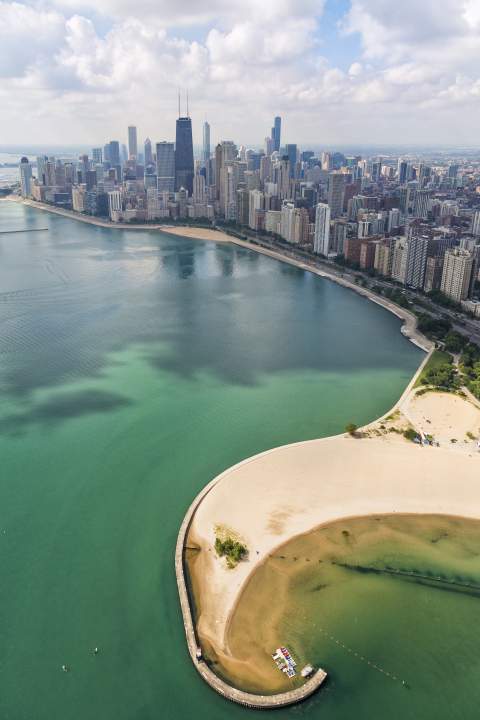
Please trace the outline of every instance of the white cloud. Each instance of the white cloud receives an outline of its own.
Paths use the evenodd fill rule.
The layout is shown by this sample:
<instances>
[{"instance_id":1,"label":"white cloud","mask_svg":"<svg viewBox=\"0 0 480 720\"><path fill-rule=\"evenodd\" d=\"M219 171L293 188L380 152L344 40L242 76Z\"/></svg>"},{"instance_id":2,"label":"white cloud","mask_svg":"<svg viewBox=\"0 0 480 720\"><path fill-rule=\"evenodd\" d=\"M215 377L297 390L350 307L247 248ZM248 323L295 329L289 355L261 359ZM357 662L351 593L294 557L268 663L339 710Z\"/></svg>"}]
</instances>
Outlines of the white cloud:
<instances>
[{"instance_id":1,"label":"white cloud","mask_svg":"<svg viewBox=\"0 0 480 720\"><path fill-rule=\"evenodd\" d=\"M292 119L291 140L316 139L316 133L346 142L363 137L364 141L380 139L382 132L392 140L418 139L414 136L431 122L436 126L425 133L428 138L447 139L447 113L454 107L465 109L457 118L476 137L473 111L479 112L480 0L401 0L351 0L351 7L341 22L342 34L359 36L362 50L341 68L322 55L321 31L324 0L197 0L176 5L169 0L102 1L103 20L92 10L95 0L34 0L29 4L0 1L0 63L3 136L14 142L24 139L35 141L25 133L37 133L35 140L97 142L124 131L127 122L136 122L153 138L172 137L177 87L189 88L192 113L202 118L208 115L220 134L250 143L261 140L270 126L272 114L279 112Z\"/></svg>"}]
</instances>

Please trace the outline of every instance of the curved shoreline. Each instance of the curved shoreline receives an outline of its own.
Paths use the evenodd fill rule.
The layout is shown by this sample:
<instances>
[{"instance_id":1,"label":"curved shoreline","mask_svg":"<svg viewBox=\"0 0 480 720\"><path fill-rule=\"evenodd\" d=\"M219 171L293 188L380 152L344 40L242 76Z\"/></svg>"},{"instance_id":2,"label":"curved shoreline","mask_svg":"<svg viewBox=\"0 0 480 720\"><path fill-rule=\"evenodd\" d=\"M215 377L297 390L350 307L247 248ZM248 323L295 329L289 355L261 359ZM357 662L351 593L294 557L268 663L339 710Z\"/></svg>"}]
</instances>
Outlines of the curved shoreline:
<instances>
[{"instance_id":1,"label":"curved shoreline","mask_svg":"<svg viewBox=\"0 0 480 720\"><path fill-rule=\"evenodd\" d=\"M97 218L83 215L76 212L50 206L43 203L7 196L4 201L16 202L32 208L48 212L71 219L107 229L159 231L169 235L220 243L229 243L272 258L324 278L353 291L382 307L403 321L401 329L402 334L414 344L427 353L435 344L418 330L416 316L408 310L399 306L387 299L357 284L334 272L329 272L327 268L319 268L276 251L240 239L220 231L209 228L197 228L190 226L171 226L159 224L143 224L134 225L123 223L115 223Z\"/></svg>"},{"instance_id":2,"label":"curved shoreline","mask_svg":"<svg viewBox=\"0 0 480 720\"><path fill-rule=\"evenodd\" d=\"M270 449L241 461L214 478L197 494L186 513L179 530L175 552L175 568L178 591L188 649L192 661L198 672L210 687L227 699L247 707L264 708L282 707L300 702L316 692L326 679L328 673L320 669L298 689L284 693L269 695L258 695L238 690L221 679L208 666L203 659L199 660L197 653L201 650L193 617L187 584L185 577L185 552L188 534L196 511L206 497L221 480L233 471L269 454L276 452L280 449L305 444L301 442ZM395 411L406 400L418 377L431 356L434 349L430 349L397 402L380 420ZM225 625L227 630L241 596L240 592L234 605L230 610ZM244 581L243 588L256 568L255 566ZM289 541L285 539L278 547ZM377 421L363 427L368 427ZM343 437L340 435L332 437Z\"/></svg>"},{"instance_id":3,"label":"curved shoreline","mask_svg":"<svg viewBox=\"0 0 480 720\"><path fill-rule=\"evenodd\" d=\"M188 510L177 541L176 560L177 578L189 648L194 664L198 632L220 650L228 653L227 630L246 584L261 563L286 542L315 528L348 517L362 517L374 514L436 514L480 519L480 489L476 480L478 473L478 457L471 455L455 456L455 451L449 448L423 448L393 437L356 440L341 435L296 443L268 450L239 462L216 477L199 493ZM207 599L211 607L205 608L206 619L201 617L197 626L193 623L184 574L184 551L188 533L198 514L203 515L194 530L201 533L196 538L204 548L211 546L213 540L205 535L205 512L210 523L219 521L218 510L223 513L222 520L243 535L245 528L237 525L235 511L227 510L227 521L224 510L228 504L228 486L242 487L241 494L252 498L256 492L256 500L274 514L276 497L279 493L278 508L285 502L285 489L282 485L282 472L288 476L287 488L301 477L307 486L317 471L318 475L314 478L316 485L313 495L303 494L314 506L314 514L300 520L300 525L293 523L281 539L269 537L262 547L261 532L265 534L268 517L264 512L261 523L254 520L249 547L260 547L252 566L237 567L236 576L230 575L226 586L216 564L216 576L207 578ZM408 408L415 382L430 357L429 351L396 404L382 417L364 426L363 430L371 429L393 413L402 413L408 421ZM380 489L372 489L368 481L387 467L389 462L400 467L407 477L380 479ZM349 456L353 467L358 460L358 476L353 491L342 475L342 455ZM318 486L325 463L328 468L324 476L334 478L334 488L322 493ZM221 694L227 697L240 691L222 682ZM262 495L266 488L257 485L260 477L269 490L276 484L275 497ZM457 471L461 474L453 492L448 481ZM204 562L212 562L212 555L204 552ZM204 678L213 688L218 689L210 678ZM237 504L242 505L246 498L239 496ZM443 476L435 478L439 466ZM332 464L332 448L337 461ZM308 687L308 694L317 689ZM216 621L212 626L212 611ZM304 489L296 485L296 491ZM229 686L229 695L224 694ZM211 492L215 488L217 497Z\"/></svg>"},{"instance_id":4,"label":"curved shoreline","mask_svg":"<svg viewBox=\"0 0 480 720\"><path fill-rule=\"evenodd\" d=\"M193 663L199 673L208 685L226 699L247 707L262 709L270 709L287 706L301 702L314 693L325 681L327 674L324 670L320 669L298 689L272 695L259 695L242 691L228 684L212 671L203 658L197 655L200 649L192 613L185 576L184 557L186 538L194 515L198 507L208 493L214 488L220 478L214 478L196 497L188 509L180 528L177 540L175 554L175 570L181 608L188 649Z\"/></svg>"}]
</instances>

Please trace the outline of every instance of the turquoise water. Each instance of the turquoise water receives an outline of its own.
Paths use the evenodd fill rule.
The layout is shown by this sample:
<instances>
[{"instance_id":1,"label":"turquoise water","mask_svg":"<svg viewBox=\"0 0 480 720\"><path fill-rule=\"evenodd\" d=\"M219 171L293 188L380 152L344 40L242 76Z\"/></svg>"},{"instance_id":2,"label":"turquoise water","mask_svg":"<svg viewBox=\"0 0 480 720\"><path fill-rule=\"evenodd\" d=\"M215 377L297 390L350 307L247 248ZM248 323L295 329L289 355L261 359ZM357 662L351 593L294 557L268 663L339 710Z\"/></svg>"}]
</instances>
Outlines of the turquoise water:
<instances>
[{"instance_id":1,"label":"turquoise water","mask_svg":"<svg viewBox=\"0 0 480 720\"><path fill-rule=\"evenodd\" d=\"M288 442L336 433L351 421L361 424L383 413L396 401L424 355L399 333L400 322L385 310L330 282L249 251L149 232L101 229L6 202L0 202L0 230L49 227L47 231L0 236L0 562L0 719L48 720L53 718L119 720L238 718L255 713L228 704L204 685L188 659L172 564L177 531L187 506L200 488L223 469L253 453ZM336 718L334 704L323 714L321 696L301 706L280 712L281 716ZM72 668L68 674L60 671L64 662Z\"/></svg>"}]
</instances>

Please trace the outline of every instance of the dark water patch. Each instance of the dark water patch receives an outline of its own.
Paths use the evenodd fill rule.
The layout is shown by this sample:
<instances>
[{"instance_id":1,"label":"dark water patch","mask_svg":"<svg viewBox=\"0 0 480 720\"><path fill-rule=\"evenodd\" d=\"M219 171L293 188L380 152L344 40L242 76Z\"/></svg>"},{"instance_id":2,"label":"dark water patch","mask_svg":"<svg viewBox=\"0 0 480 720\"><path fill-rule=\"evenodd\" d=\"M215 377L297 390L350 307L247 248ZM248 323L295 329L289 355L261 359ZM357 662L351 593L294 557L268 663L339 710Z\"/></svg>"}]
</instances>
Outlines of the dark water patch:
<instances>
[{"instance_id":1,"label":"dark water patch","mask_svg":"<svg viewBox=\"0 0 480 720\"><path fill-rule=\"evenodd\" d=\"M12 414L0 420L0 433L17 435L24 431L29 425L36 424L52 427L71 419L79 418L86 415L102 413L109 413L130 406L133 401L120 394L103 390L91 390L58 394L31 407L27 412Z\"/></svg>"}]
</instances>

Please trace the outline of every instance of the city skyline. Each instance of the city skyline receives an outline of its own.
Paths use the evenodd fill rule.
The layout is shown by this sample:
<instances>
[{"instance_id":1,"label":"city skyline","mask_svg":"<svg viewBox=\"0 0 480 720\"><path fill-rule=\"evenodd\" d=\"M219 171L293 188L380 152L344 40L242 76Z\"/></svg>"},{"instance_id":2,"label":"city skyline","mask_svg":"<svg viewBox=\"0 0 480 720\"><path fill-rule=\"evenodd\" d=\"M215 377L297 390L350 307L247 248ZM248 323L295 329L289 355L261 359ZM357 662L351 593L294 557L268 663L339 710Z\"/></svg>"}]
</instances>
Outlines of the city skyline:
<instances>
[{"instance_id":1,"label":"city skyline","mask_svg":"<svg viewBox=\"0 0 480 720\"><path fill-rule=\"evenodd\" d=\"M142 0L133 11L121 0L108 0L98 12L90 0L48 0L40 5L32 2L0 2L0 56L2 71L2 142L10 144L94 144L106 125L112 138L120 135L128 121L141 128L142 136L173 140L168 130L176 111L178 86L189 92L191 111L195 118L194 145L201 146L201 123L211 121L216 137L240 138L248 145L258 141L259 128L268 128L274 115L282 116L282 137L285 143L316 144L382 143L451 144L477 145L476 115L480 104L480 76L475 63L480 47L480 6L473 0L414 3L408 0L396 9L379 0L308 0L273 3L202 2L176 8L165 2L157 4Z\"/></svg>"}]
</instances>

